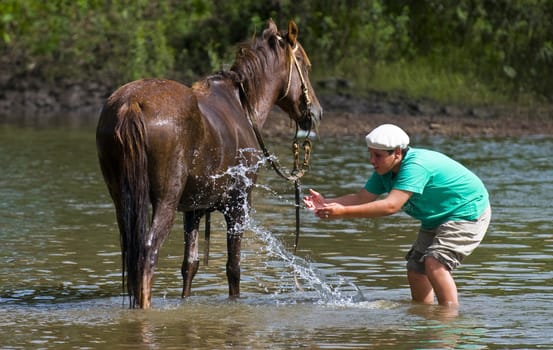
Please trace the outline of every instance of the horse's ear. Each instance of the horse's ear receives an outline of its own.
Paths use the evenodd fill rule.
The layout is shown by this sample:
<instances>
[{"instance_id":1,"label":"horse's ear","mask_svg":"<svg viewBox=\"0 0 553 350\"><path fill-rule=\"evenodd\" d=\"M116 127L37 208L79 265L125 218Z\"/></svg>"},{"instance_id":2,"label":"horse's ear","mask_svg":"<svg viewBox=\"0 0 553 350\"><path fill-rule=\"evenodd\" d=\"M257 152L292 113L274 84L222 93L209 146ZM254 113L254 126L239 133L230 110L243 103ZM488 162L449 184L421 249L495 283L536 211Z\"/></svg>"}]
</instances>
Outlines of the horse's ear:
<instances>
[{"instance_id":1,"label":"horse's ear","mask_svg":"<svg viewBox=\"0 0 553 350\"><path fill-rule=\"evenodd\" d=\"M296 24L293 20L290 20L288 25L288 29L287 38L291 45L294 46L295 46L297 40L298 32L299 32L298 28Z\"/></svg>"},{"instance_id":2,"label":"horse's ear","mask_svg":"<svg viewBox=\"0 0 553 350\"><path fill-rule=\"evenodd\" d=\"M262 36L264 40L267 40L278 33L278 30L276 25L271 18L267 22L267 27L263 32Z\"/></svg>"}]
</instances>

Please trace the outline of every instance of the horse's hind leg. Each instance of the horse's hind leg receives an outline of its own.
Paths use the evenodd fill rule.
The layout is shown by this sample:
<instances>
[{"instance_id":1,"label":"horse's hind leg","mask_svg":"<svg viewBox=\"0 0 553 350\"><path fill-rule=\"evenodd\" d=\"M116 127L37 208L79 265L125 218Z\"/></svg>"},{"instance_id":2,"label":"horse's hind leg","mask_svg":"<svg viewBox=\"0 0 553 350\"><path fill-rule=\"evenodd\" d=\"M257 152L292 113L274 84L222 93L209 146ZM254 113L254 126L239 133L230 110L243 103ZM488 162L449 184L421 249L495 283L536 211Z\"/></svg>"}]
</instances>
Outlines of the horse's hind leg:
<instances>
[{"instance_id":1,"label":"horse's hind leg","mask_svg":"<svg viewBox=\"0 0 553 350\"><path fill-rule=\"evenodd\" d=\"M148 233L145 247L146 251L146 256L143 262L144 266L141 287L141 300L138 301L141 308L149 308L151 304L151 297L152 283L155 267L157 265L159 250L161 246L169 234L172 227L175 216L175 206L168 203L164 203L153 206L153 214L152 223Z\"/></svg>"},{"instance_id":2,"label":"horse's hind leg","mask_svg":"<svg viewBox=\"0 0 553 350\"><path fill-rule=\"evenodd\" d=\"M199 237L199 225L202 214L194 211L189 211L184 214L185 247L184 252L184 258L181 270L183 278L183 285L182 296L183 298L191 296L191 287L192 281L198 270L199 266L199 255L198 251Z\"/></svg>"}]
</instances>

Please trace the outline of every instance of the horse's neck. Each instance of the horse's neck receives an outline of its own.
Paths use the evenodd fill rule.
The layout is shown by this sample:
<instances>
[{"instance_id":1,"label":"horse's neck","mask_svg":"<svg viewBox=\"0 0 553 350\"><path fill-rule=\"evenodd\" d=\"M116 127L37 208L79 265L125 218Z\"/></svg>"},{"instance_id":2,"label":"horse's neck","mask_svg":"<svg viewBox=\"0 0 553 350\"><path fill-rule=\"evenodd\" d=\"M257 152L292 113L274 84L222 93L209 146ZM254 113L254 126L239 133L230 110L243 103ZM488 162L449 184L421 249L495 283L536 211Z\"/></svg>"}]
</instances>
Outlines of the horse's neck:
<instances>
[{"instance_id":1,"label":"horse's neck","mask_svg":"<svg viewBox=\"0 0 553 350\"><path fill-rule=\"evenodd\" d=\"M254 122L256 123L258 127L262 127L266 121L268 117L270 111L272 107L268 107L268 104L254 109L252 117Z\"/></svg>"},{"instance_id":2,"label":"horse's neck","mask_svg":"<svg viewBox=\"0 0 553 350\"><path fill-rule=\"evenodd\" d=\"M235 98L237 103L241 105L251 122L254 122L260 129L267 119L270 112L277 101L282 89L278 80L273 77L277 75L277 72L265 73L261 76L258 75L252 78L256 80L243 83L238 83L236 72L230 71L228 72L222 72L217 75L195 83L193 87L198 98L202 100L201 96L229 96L227 102L231 103ZM265 84L259 84L259 82L265 82ZM238 88L234 88L238 85Z\"/></svg>"},{"instance_id":3,"label":"horse's neck","mask_svg":"<svg viewBox=\"0 0 553 350\"><path fill-rule=\"evenodd\" d=\"M252 119L256 123L258 127L262 127L266 121L272 109L275 105L279 97L280 87L274 82L275 80L270 77L263 77L262 80L268 82L263 88L256 100L251 106Z\"/></svg>"}]
</instances>

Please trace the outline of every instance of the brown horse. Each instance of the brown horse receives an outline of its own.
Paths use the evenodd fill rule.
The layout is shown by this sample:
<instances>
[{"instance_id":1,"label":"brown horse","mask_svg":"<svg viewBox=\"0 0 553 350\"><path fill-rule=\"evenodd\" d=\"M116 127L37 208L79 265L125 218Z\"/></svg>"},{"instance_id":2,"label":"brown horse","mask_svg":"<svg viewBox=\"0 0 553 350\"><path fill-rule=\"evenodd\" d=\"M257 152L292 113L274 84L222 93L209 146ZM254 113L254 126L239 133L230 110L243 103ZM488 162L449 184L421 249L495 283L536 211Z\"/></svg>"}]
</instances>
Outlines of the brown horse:
<instances>
[{"instance_id":1,"label":"brown horse","mask_svg":"<svg viewBox=\"0 0 553 350\"><path fill-rule=\"evenodd\" d=\"M160 247L169 234L177 210L184 212L185 232L185 249L182 267L183 283L182 297L190 296L192 280L199 267L198 240L200 218L216 210L223 213L227 226L227 241L228 257L226 267L230 297L238 297L240 292L240 258L244 219L250 207L251 190L256 177L255 170L249 170L246 177L240 178L225 173L228 168L241 165L248 169L259 160L258 143L255 133L261 128L273 106L278 105L303 129L309 130L318 123L322 115L322 109L308 79L309 59L297 39L298 27L290 20L287 33L281 34L270 19L261 36L239 47L234 64L229 71L216 73L188 87L174 81L154 79L133 81L119 88L110 96L102 109L96 135L97 148L101 169L115 208L120 237L124 277L131 307L150 308L152 281Z\"/></svg>"}]
</instances>

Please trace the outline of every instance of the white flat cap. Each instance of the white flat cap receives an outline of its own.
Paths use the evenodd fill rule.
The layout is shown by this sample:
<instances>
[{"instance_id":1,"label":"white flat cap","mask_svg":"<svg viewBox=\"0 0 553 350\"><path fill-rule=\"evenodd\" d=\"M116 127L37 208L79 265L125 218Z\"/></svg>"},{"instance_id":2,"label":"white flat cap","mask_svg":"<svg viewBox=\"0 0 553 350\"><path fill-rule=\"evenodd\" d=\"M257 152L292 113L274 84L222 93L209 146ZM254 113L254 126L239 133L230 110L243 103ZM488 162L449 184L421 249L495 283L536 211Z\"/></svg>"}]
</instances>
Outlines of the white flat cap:
<instances>
[{"instance_id":1,"label":"white flat cap","mask_svg":"<svg viewBox=\"0 0 553 350\"><path fill-rule=\"evenodd\" d=\"M373 129L370 133L366 135L366 142L368 147L373 149L384 150L392 150L398 147L404 149L408 147L410 139L408 135L402 129L395 125L391 124L384 124Z\"/></svg>"}]
</instances>

